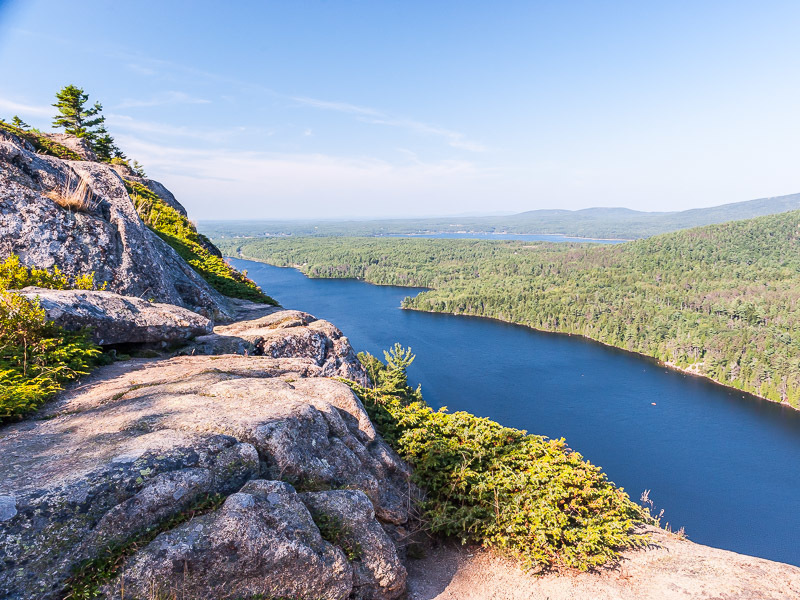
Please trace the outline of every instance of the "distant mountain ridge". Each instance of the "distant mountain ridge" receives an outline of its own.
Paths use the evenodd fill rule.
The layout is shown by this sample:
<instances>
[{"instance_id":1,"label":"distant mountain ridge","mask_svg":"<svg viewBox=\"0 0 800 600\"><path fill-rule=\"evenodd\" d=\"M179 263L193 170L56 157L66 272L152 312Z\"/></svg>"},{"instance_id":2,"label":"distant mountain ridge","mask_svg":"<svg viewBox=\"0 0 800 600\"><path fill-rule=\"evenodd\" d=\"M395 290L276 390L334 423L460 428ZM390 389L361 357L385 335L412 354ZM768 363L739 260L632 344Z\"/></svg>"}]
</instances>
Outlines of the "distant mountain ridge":
<instances>
[{"instance_id":1,"label":"distant mountain ridge","mask_svg":"<svg viewBox=\"0 0 800 600\"><path fill-rule=\"evenodd\" d=\"M600 239L637 239L677 230L791 211L800 209L800 193L783 196L764 198L678 212L648 212L618 207L597 207L572 211L560 209L540 209L504 216L397 219L358 221L335 221L291 220L273 221L202 221L200 227L204 233L214 238L253 236L311 235L318 236L369 236L467 232L472 233L558 234L567 236Z\"/></svg>"}]
</instances>

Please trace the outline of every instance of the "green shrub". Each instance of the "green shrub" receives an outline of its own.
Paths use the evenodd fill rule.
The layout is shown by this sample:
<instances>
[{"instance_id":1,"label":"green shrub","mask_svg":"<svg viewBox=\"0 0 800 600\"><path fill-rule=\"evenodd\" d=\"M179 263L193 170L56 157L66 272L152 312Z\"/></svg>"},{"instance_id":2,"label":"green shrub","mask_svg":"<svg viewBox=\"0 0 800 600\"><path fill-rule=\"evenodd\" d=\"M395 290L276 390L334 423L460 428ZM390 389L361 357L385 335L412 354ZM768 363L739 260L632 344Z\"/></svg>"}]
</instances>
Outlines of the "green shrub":
<instances>
[{"instance_id":1,"label":"green shrub","mask_svg":"<svg viewBox=\"0 0 800 600\"><path fill-rule=\"evenodd\" d=\"M101 350L90 341L86 332L68 332L46 321L45 312L38 304L8 290L34 286L55 289L96 289L93 272L70 279L56 267L51 270L23 266L18 257L13 255L0 263L0 421L20 416L35 409L61 389L63 383L86 373L100 361ZM105 282L99 289L106 288Z\"/></svg>"},{"instance_id":2,"label":"green shrub","mask_svg":"<svg viewBox=\"0 0 800 600\"><path fill-rule=\"evenodd\" d=\"M215 289L224 295L260 303L277 305L276 301L262 292L258 286L244 274L233 268L210 250L213 246L209 239L198 232L192 223L182 214L162 201L158 196L146 187L136 182L125 180L125 185L137 211L143 221L147 225L168 244L196 271Z\"/></svg>"},{"instance_id":3,"label":"green shrub","mask_svg":"<svg viewBox=\"0 0 800 600\"><path fill-rule=\"evenodd\" d=\"M0 421L20 416L35 409L61 389L63 383L86 373L98 362L102 351L88 339L86 332L67 332L46 321L45 312L38 304L0 287Z\"/></svg>"},{"instance_id":4,"label":"green shrub","mask_svg":"<svg viewBox=\"0 0 800 600\"><path fill-rule=\"evenodd\" d=\"M0 288L9 289L21 289L28 286L34 286L52 289L80 289L84 290L103 289L107 288L107 282L98 287L94 281L94 273L85 274L69 279L56 265L50 270L23 266L16 255L12 255L5 260L0 262Z\"/></svg>"},{"instance_id":5,"label":"green shrub","mask_svg":"<svg viewBox=\"0 0 800 600\"><path fill-rule=\"evenodd\" d=\"M57 157L62 159L79 161L84 160L79 154L68 148L43 136L36 130L23 130L7 123L0 122L0 128L9 132L31 143L35 150L39 153Z\"/></svg>"},{"instance_id":6,"label":"green shrub","mask_svg":"<svg viewBox=\"0 0 800 600\"><path fill-rule=\"evenodd\" d=\"M568 448L564 440L553 440L502 426L488 419L461 412L434 411L424 403L420 391L409 389L404 371L414 357L397 346L387 356L388 367L371 355L358 355L377 385L371 389L348 382L364 403L371 418L389 444L414 467L414 481L427 492L422 507L424 518L433 532L491 546L520 559L526 568L566 567L586 570L616 558L620 549L642 545L646 538L632 531L638 523L651 520L647 511L631 501L626 493L609 482L602 471Z\"/></svg>"}]
</instances>

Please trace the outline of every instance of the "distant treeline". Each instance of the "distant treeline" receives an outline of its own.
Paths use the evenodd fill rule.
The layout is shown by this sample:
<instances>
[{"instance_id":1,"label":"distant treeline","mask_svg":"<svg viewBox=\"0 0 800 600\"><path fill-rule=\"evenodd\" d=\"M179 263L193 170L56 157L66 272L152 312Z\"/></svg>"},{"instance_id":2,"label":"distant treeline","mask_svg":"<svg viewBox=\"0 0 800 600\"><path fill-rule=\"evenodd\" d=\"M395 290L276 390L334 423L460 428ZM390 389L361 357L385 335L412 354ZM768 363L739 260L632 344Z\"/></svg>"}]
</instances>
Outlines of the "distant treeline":
<instances>
[{"instance_id":1,"label":"distant treeline","mask_svg":"<svg viewBox=\"0 0 800 600\"><path fill-rule=\"evenodd\" d=\"M800 211L783 214L698 228L612 246L453 239L317 238L216 240L223 252L280 266L296 266L311 277L362 279L372 283L433 288L403 302L403 307L421 310L492 317L549 331L577 334L693 370L724 384L800 407Z\"/></svg>"},{"instance_id":2,"label":"distant treeline","mask_svg":"<svg viewBox=\"0 0 800 600\"><path fill-rule=\"evenodd\" d=\"M575 211L563 210L538 210L503 216L398 219L362 221L207 221L200 224L202 231L213 238L276 236L370 236L469 232L527 234L560 234L565 236L598 239L636 239L698 226L750 218L800 209L800 193L786 196L753 200L679 212L644 212L621 208L593 208Z\"/></svg>"}]
</instances>

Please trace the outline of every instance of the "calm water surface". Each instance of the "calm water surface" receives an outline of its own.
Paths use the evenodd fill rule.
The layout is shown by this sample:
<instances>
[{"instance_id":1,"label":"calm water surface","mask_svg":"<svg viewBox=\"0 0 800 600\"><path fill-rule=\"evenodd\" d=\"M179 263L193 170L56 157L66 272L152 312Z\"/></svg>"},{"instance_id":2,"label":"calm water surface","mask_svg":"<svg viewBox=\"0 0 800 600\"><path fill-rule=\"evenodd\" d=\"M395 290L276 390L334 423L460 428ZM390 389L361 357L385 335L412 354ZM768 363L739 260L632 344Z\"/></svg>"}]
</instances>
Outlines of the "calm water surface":
<instances>
[{"instance_id":1,"label":"calm water surface","mask_svg":"<svg viewBox=\"0 0 800 600\"><path fill-rule=\"evenodd\" d=\"M354 348L382 356L381 351L396 342L412 347L418 358L409 370L410 381L421 384L427 403L487 416L505 425L552 437L565 437L571 447L604 468L610 479L637 499L645 488L673 528L684 527L693 541L800 566L800 412L738 393L701 379L664 369L650 360L579 338L542 332L486 319L399 310L401 300L416 289L374 286L353 280L313 280L296 271L243 260L232 260L284 306L303 310L334 322L348 336Z\"/></svg>"}]
</instances>

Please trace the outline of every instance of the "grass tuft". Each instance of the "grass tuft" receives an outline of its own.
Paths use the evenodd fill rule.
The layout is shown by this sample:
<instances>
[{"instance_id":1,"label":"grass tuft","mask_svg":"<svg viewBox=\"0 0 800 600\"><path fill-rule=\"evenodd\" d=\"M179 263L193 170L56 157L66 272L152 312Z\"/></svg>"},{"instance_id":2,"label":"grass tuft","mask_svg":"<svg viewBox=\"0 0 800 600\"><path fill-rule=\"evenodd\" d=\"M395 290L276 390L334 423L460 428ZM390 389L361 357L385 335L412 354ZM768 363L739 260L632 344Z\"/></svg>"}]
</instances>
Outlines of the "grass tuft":
<instances>
[{"instance_id":1,"label":"grass tuft","mask_svg":"<svg viewBox=\"0 0 800 600\"><path fill-rule=\"evenodd\" d=\"M58 205L72 212L77 212L88 213L94 210L100 202L95 197L86 181L81 177L75 178L71 173L65 184L46 194L48 198L52 199Z\"/></svg>"}]
</instances>

